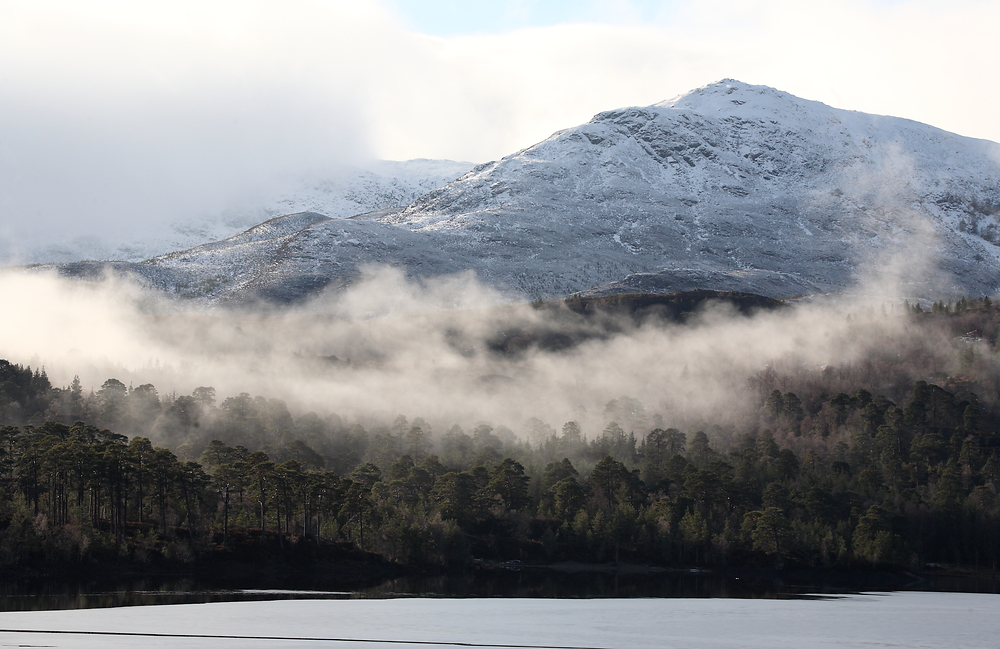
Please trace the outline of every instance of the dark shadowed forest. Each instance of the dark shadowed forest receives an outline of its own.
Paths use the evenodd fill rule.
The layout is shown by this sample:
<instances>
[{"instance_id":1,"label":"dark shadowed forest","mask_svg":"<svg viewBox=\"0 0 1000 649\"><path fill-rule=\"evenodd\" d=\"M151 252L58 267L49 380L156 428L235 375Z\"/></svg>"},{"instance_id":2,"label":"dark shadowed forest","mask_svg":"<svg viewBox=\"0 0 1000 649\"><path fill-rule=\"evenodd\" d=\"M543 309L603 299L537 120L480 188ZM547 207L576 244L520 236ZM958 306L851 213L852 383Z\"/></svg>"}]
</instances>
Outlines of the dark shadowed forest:
<instances>
[{"instance_id":1,"label":"dark shadowed forest","mask_svg":"<svg viewBox=\"0 0 1000 649\"><path fill-rule=\"evenodd\" d=\"M52 386L44 371L0 360L0 566L41 573L115 563L151 568L268 556L377 558L405 565L461 569L481 560L542 563L631 561L664 566L731 566L890 567L917 570L936 563L995 569L1000 550L1000 419L998 343L1000 312L988 300L966 301L907 309L908 330L937 335L887 340L867 358L825 367L765 368L746 381L755 402L742 421L709 418L681 427L626 394L603 406L603 427L586 430L576 421L546 422L544 411L517 430L484 420L471 426L424 420L417 411L385 419L348 420L334 413L292 412L282 400L247 394L221 395L207 385L186 394L160 394L153 384L130 386L110 377L98 389L85 392L77 380L65 387ZM518 350L533 343L531 332L519 332ZM949 342L929 349L927 340Z\"/></svg>"}]
</instances>

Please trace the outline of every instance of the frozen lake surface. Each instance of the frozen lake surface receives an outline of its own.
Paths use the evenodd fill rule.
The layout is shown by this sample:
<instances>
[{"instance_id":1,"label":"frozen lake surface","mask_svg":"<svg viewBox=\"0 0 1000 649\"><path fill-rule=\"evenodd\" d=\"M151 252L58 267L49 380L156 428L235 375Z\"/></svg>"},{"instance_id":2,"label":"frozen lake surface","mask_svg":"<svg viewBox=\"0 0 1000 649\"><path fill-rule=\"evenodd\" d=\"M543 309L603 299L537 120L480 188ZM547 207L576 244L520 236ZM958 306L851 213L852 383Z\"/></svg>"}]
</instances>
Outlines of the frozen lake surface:
<instances>
[{"instance_id":1,"label":"frozen lake surface","mask_svg":"<svg viewBox=\"0 0 1000 649\"><path fill-rule=\"evenodd\" d=\"M439 599L433 598L263 601L0 613L0 646L99 648L130 647L250 648L315 647L397 648L402 647L540 647L642 649L742 647L768 649L826 647L1000 648L1000 594L901 592L860 594L820 599L775 600L751 599ZM80 633L42 633L36 631L68 631Z\"/></svg>"}]
</instances>

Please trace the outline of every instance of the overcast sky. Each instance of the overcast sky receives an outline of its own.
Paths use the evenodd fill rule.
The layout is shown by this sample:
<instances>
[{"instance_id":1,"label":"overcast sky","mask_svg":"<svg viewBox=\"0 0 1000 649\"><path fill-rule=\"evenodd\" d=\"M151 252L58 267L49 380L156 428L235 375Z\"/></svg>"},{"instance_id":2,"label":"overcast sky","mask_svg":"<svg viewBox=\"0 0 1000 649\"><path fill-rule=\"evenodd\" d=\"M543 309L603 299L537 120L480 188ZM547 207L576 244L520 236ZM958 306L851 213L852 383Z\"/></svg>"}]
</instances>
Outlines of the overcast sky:
<instances>
[{"instance_id":1,"label":"overcast sky","mask_svg":"<svg viewBox=\"0 0 1000 649\"><path fill-rule=\"evenodd\" d=\"M76 232L111 227L140 232L143 223L210 213L304 175L320 175L340 164L368 158L448 158L479 162L503 156L612 107L651 104L726 77L774 87L843 108L907 117L969 136L999 140L996 28L1000 23L1000 2L735 0L475 1L394 0L351 2L331 0L143 1L135 0L0 0L0 246L29 231Z\"/></svg>"}]
</instances>

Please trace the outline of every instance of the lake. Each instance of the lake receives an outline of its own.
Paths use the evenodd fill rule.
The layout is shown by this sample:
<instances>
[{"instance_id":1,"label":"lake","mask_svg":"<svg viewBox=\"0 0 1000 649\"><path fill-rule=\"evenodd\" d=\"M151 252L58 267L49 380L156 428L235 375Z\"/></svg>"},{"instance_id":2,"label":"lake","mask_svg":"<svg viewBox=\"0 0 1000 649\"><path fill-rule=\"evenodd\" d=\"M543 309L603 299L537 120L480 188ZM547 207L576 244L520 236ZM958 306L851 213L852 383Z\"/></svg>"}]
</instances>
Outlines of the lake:
<instances>
[{"instance_id":1,"label":"lake","mask_svg":"<svg viewBox=\"0 0 1000 649\"><path fill-rule=\"evenodd\" d=\"M367 649L411 647L541 647L615 649L714 649L722 646L755 649L801 649L805 647L867 648L878 646L929 649L996 649L1000 641L1000 595L985 593L894 592L856 594L809 599L675 598L591 599L479 598L313 599L266 601L238 601L51 611L11 611L0 613L0 645L82 648L187 647L194 649L298 647L363 647Z\"/></svg>"}]
</instances>

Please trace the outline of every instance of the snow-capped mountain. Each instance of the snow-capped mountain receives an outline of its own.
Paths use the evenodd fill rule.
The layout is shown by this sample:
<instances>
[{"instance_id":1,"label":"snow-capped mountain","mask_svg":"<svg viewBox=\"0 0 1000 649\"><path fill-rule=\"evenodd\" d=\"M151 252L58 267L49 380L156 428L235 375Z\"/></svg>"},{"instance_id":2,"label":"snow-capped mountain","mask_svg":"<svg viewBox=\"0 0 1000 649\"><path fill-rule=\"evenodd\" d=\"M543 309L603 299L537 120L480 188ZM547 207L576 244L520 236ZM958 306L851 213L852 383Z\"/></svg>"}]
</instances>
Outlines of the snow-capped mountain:
<instances>
[{"instance_id":1,"label":"snow-capped mountain","mask_svg":"<svg viewBox=\"0 0 1000 649\"><path fill-rule=\"evenodd\" d=\"M371 210L402 207L424 194L455 179L473 167L472 163L443 160L416 159L405 161L373 161L361 166L346 166L327 170L324 175L292 183L259 200L215 214L187 217L180 215L173 221L148 223L140 238L113 229L92 231L85 237L60 237L58 232L46 232L44 238L37 241L17 241L16 252L0 242L0 264L12 261L20 263L73 262L85 259L106 259L137 262L167 253L230 237L276 216L311 210L335 218L343 218Z\"/></svg>"},{"instance_id":2,"label":"snow-capped mountain","mask_svg":"<svg viewBox=\"0 0 1000 649\"><path fill-rule=\"evenodd\" d=\"M775 297L844 290L854 285L869 267L887 266L911 295L994 294L1000 286L1000 144L960 136L908 120L840 110L769 88L725 79L659 105L611 110L500 160L482 165L399 209L383 209L345 219L303 213L272 220L231 239L117 268L137 274L168 291L226 301L261 296L281 301L295 300L326 286L351 282L363 264L381 263L404 267L411 276L432 276L471 268L487 284L524 298L552 298L583 291L598 293L641 289L659 292L697 288L751 291ZM90 271L77 265L63 268L69 274Z\"/></svg>"}]
</instances>

